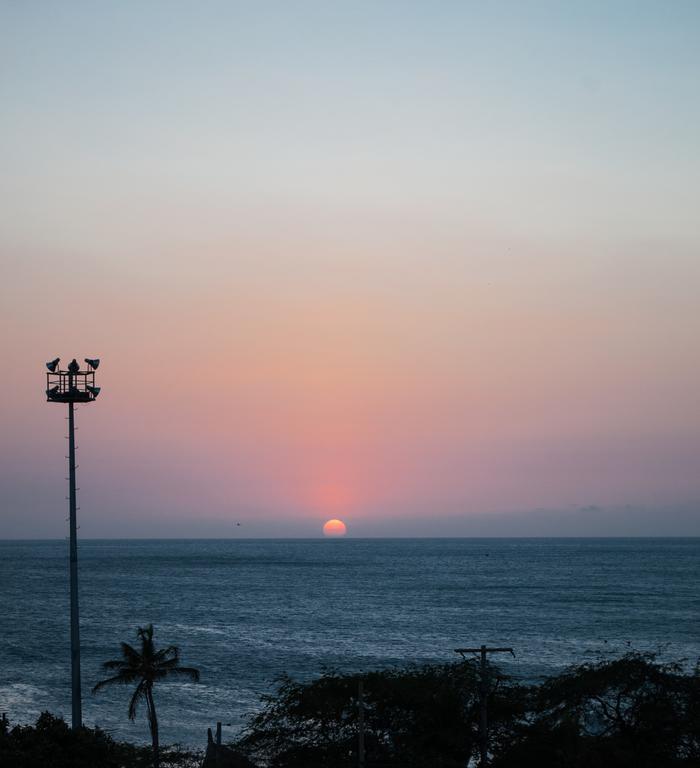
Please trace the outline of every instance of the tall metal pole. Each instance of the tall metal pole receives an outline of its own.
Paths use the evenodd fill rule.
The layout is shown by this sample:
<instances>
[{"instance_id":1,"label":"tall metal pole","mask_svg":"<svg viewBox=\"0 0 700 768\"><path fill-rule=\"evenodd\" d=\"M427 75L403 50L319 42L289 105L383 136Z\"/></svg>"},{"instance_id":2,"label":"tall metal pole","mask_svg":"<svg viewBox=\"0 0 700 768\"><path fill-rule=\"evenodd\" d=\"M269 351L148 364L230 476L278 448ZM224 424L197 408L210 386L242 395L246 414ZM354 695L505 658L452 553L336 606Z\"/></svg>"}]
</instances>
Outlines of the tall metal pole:
<instances>
[{"instance_id":1,"label":"tall metal pole","mask_svg":"<svg viewBox=\"0 0 700 768\"><path fill-rule=\"evenodd\" d=\"M93 402L99 394L102 388L95 386L95 373L100 363L99 358L84 358L89 368L84 372L80 372L80 365L75 358L68 365L66 370L59 368L60 357L45 363L47 369L46 392L47 402L68 404L69 476L69 529L70 533L69 554L70 600L71 675L72 710L72 728L76 730L82 727L81 677L80 660L78 577L77 522L75 439L75 402L87 403Z\"/></svg>"},{"instance_id":2,"label":"tall metal pole","mask_svg":"<svg viewBox=\"0 0 700 768\"><path fill-rule=\"evenodd\" d=\"M68 402L69 440L69 484L70 538L70 612L71 634L71 665L72 687L72 726L73 730L79 729L82 725L81 684L80 660L79 617L78 590L77 545L77 526L76 475L74 421L74 402Z\"/></svg>"}]
</instances>

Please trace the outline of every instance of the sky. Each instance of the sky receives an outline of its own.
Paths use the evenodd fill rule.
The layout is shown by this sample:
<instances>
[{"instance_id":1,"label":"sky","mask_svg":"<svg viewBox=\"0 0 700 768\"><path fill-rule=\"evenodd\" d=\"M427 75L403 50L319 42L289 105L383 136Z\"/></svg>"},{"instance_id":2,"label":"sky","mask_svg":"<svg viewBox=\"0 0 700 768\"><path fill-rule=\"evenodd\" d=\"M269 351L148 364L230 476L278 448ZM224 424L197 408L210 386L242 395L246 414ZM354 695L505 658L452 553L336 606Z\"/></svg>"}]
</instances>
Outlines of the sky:
<instances>
[{"instance_id":1,"label":"sky","mask_svg":"<svg viewBox=\"0 0 700 768\"><path fill-rule=\"evenodd\" d=\"M0 538L62 537L67 533L65 407L45 402L44 360L101 357L99 401L77 409L81 537L218 536L318 536L327 518L343 518L350 536L563 535L700 535L700 138L700 6L695 2L216 2L28 2L0 4L0 313L4 383L0 407Z\"/></svg>"}]
</instances>

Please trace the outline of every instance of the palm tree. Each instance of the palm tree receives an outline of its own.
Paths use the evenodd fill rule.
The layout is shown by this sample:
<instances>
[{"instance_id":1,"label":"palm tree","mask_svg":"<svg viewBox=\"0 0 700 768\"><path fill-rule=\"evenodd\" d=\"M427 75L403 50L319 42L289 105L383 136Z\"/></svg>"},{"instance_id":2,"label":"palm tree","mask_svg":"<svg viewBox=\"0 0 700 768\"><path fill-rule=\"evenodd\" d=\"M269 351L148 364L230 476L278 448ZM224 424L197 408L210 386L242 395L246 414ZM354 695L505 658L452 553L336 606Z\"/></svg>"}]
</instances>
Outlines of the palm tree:
<instances>
[{"instance_id":1,"label":"palm tree","mask_svg":"<svg viewBox=\"0 0 700 768\"><path fill-rule=\"evenodd\" d=\"M96 684L93 689L93 694L110 685L117 684L127 685L137 683L129 704L128 715L130 720L135 720L138 703L145 698L149 727L152 739L154 768L159 767L159 746L158 723L153 693L153 687L156 682L172 676L184 676L198 683L200 675L197 669L180 666L179 650L175 645L158 650L154 647L153 636L153 624L144 628L139 627L137 633L140 644L139 650L124 642L120 643L122 658L104 662L103 668L116 674Z\"/></svg>"}]
</instances>

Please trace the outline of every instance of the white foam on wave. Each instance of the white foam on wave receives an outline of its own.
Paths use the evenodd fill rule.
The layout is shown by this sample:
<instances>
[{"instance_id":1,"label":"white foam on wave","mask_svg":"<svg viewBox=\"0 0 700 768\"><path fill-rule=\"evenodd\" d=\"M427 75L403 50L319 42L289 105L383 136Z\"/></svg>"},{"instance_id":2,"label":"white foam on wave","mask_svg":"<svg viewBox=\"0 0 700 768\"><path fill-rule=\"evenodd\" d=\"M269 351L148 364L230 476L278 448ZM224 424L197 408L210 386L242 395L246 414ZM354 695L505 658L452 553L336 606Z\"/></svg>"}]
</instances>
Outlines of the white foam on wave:
<instances>
[{"instance_id":1,"label":"white foam on wave","mask_svg":"<svg viewBox=\"0 0 700 768\"><path fill-rule=\"evenodd\" d=\"M45 701L48 697L48 692L44 689L29 684L19 683L15 683L7 685L0 686L0 711L11 711L18 708L25 709L32 709L42 701Z\"/></svg>"}]
</instances>

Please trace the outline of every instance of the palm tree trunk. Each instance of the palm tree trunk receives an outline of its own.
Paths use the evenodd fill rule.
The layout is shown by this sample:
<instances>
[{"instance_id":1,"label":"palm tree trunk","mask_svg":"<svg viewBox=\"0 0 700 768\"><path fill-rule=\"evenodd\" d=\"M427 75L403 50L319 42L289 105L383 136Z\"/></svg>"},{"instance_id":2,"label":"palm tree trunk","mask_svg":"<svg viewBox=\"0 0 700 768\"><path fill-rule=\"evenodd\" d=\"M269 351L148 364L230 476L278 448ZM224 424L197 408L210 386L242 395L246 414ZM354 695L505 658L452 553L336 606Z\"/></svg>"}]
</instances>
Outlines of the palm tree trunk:
<instances>
[{"instance_id":1,"label":"palm tree trunk","mask_svg":"<svg viewBox=\"0 0 700 768\"><path fill-rule=\"evenodd\" d=\"M159 744L158 721L152 691L152 685L149 684L146 690L146 695L148 714L149 726L152 738L153 760L153 764L154 768L159 768Z\"/></svg>"}]
</instances>

